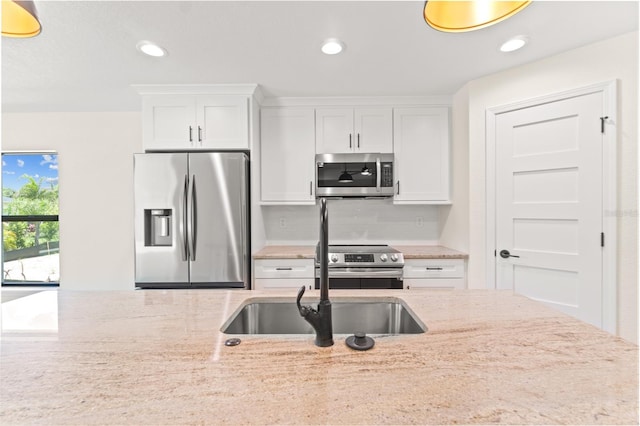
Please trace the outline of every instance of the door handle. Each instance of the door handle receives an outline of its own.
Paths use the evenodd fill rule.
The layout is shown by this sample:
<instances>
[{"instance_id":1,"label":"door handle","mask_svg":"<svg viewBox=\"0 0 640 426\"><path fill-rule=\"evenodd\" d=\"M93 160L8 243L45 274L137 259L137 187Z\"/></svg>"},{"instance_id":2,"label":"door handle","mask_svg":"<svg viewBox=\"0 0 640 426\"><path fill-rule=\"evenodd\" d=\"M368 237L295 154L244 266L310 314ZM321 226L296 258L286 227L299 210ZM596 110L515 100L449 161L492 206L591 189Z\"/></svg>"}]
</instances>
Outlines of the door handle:
<instances>
[{"instance_id":1,"label":"door handle","mask_svg":"<svg viewBox=\"0 0 640 426\"><path fill-rule=\"evenodd\" d=\"M351 150L352 146L352 135L350 132L349 137L349 147Z\"/></svg>"},{"instance_id":2,"label":"door handle","mask_svg":"<svg viewBox=\"0 0 640 426\"><path fill-rule=\"evenodd\" d=\"M505 259L510 257L519 258L520 256L515 255L511 255L509 251L505 249L504 249L499 252L499 253L502 258L506 258Z\"/></svg>"},{"instance_id":3,"label":"door handle","mask_svg":"<svg viewBox=\"0 0 640 426\"><path fill-rule=\"evenodd\" d=\"M191 204L191 212L190 216L191 226L190 235L191 245L190 250L191 256L191 260L194 261L196 260L197 234L197 193L196 188L195 175L193 175L191 181L191 188L190 192Z\"/></svg>"},{"instance_id":4,"label":"door handle","mask_svg":"<svg viewBox=\"0 0 640 426\"><path fill-rule=\"evenodd\" d=\"M183 227L182 236L183 240L182 245L182 260L187 261L189 256L188 241L189 230L188 227L188 212L189 214L188 205L188 192L189 184L188 175L185 175L184 179L183 196Z\"/></svg>"},{"instance_id":5,"label":"door handle","mask_svg":"<svg viewBox=\"0 0 640 426\"><path fill-rule=\"evenodd\" d=\"M201 126L198 126L198 140L201 144L202 142L202 130Z\"/></svg>"}]
</instances>

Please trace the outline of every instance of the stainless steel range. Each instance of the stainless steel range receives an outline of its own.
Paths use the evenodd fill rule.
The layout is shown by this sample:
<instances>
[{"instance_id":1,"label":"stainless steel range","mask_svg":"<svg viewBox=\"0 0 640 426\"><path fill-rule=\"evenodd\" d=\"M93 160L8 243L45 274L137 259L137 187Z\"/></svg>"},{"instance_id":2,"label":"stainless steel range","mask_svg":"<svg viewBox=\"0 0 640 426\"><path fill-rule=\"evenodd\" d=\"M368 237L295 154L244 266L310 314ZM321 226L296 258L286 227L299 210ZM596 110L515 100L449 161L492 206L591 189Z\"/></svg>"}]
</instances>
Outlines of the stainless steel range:
<instances>
[{"instance_id":1,"label":"stainless steel range","mask_svg":"<svg viewBox=\"0 0 640 426\"><path fill-rule=\"evenodd\" d=\"M341 289L403 289L402 281L404 262L403 254L387 245L330 245L328 252L328 271L330 288ZM316 288L319 288L319 251L316 249Z\"/></svg>"}]
</instances>

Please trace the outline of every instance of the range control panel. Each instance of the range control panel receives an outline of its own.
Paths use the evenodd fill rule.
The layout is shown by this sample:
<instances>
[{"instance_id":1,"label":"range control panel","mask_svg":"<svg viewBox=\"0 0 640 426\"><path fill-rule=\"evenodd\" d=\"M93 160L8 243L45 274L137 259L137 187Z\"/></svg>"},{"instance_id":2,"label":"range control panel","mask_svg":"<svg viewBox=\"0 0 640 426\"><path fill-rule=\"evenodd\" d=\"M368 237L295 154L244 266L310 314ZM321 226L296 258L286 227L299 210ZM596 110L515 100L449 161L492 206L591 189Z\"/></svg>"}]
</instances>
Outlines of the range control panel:
<instances>
[{"instance_id":1,"label":"range control panel","mask_svg":"<svg viewBox=\"0 0 640 426\"><path fill-rule=\"evenodd\" d=\"M348 263L355 262L370 262L368 263L374 262L374 258L373 254L344 254L344 261Z\"/></svg>"}]
</instances>

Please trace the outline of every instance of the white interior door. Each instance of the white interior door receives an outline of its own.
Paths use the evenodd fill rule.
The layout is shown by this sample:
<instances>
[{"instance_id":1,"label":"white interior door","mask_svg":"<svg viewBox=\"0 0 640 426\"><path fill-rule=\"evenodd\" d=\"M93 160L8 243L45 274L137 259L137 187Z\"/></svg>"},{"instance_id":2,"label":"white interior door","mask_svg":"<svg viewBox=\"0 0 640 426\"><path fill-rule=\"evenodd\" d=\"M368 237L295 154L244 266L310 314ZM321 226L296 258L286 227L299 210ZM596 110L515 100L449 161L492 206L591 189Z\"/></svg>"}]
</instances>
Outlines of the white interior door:
<instances>
[{"instance_id":1,"label":"white interior door","mask_svg":"<svg viewBox=\"0 0 640 426\"><path fill-rule=\"evenodd\" d=\"M509 289L542 302L589 323L602 327L603 259L602 239L603 225L603 161L602 157L603 129L603 92L596 92L514 110L497 115L495 120L496 242L496 288Z\"/></svg>"}]
</instances>

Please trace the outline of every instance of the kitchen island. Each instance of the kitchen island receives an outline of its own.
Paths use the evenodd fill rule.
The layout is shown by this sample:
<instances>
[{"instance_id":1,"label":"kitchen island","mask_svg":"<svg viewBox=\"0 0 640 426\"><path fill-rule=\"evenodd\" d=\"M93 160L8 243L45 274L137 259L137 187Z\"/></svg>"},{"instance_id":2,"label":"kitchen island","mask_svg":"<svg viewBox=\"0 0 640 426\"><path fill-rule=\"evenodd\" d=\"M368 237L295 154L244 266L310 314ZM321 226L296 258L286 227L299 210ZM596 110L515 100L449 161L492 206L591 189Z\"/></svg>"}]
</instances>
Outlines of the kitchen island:
<instances>
[{"instance_id":1,"label":"kitchen island","mask_svg":"<svg viewBox=\"0 0 640 426\"><path fill-rule=\"evenodd\" d=\"M425 335L377 336L374 349L362 352L349 349L344 342L346 335L334 335L335 345L326 349L314 346L312 336L232 336L219 332L220 326L247 298L295 296L292 292L225 290L146 290L122 292L74 292L61 290L37 293L2 304L2 328L0 360L0 423L4 425L32 423L49 424L384 424L504 423L509 424L638 424L638 347L523 297L503 291L368 291L367 296L400 296L430 329ZM330 298L363 295L357 290L331 290ZM239 346L224 346L228 337L241 337ZM317 301L317 292L310 292L303 301L309 305Z\"/></svg>"}]
</instances>

